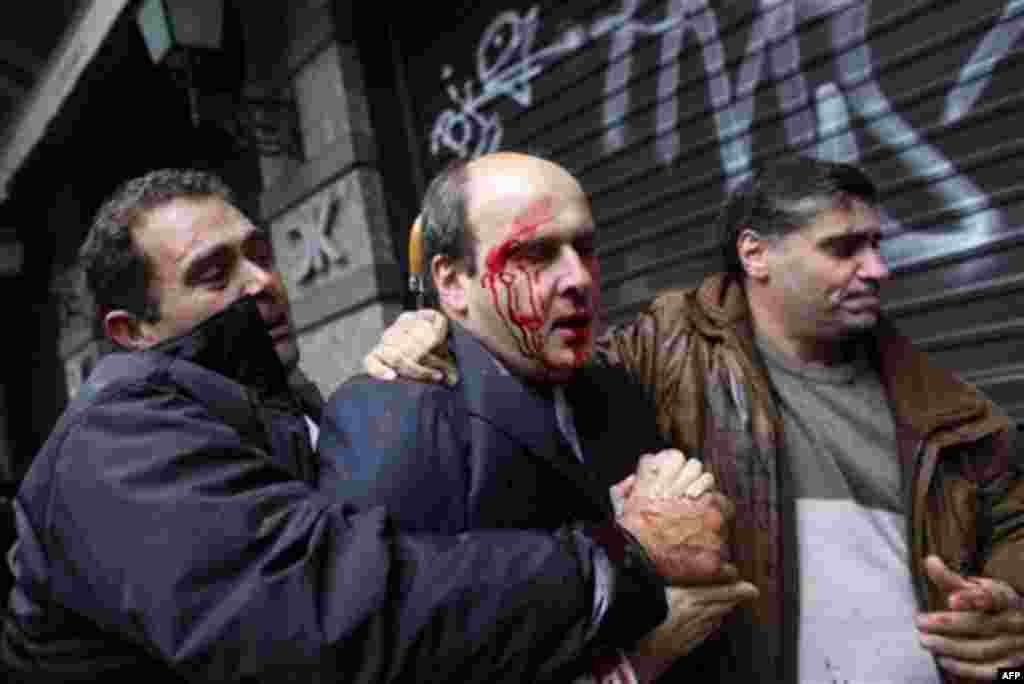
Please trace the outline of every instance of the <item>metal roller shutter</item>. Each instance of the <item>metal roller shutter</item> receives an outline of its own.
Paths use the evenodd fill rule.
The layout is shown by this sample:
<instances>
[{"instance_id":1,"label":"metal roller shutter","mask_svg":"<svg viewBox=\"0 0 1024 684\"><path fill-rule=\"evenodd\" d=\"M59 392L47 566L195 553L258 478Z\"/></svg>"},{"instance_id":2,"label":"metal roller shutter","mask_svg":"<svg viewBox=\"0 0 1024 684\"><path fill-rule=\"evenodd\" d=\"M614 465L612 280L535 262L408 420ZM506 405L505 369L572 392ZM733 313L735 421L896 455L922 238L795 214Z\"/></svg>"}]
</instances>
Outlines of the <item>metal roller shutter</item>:
<instances>
[{"instance_id":1,"label":"metal roller shutter","mask_svg":"<svg viewBox=\"0 0 1024 684\"><path fill-rule=\"evenodd\" d=\"M613 323L630 317L664 289L691 286L716 267L713 222L726 190L760 161L796 151L860 163L881 186L887 221L884 250L895 273L885 300L888 315L939 362L977 384L1019 418L1024 419L1024 201L1022 90L1024 79L1024 2L1018 0L876 2L833 0L708 2L701 0L518 3L458 4L428 25L401 29L410 40L402 49L417 133L428 178L454 155L471 156L492 149L533 150L555 159L577 174L591 196L598 225L606 317Z\"/></svg>"}]
</instances>

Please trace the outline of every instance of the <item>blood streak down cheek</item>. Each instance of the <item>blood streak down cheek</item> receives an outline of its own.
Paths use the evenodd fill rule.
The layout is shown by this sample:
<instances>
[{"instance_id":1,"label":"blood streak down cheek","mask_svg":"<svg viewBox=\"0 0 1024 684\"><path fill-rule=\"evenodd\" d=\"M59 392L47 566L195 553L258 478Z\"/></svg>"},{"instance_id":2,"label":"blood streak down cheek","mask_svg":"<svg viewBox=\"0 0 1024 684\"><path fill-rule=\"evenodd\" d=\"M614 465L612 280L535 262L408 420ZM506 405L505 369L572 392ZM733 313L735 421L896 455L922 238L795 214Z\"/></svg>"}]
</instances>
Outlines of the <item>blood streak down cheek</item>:
<instances>
[{"instance_id":1,"label":"blood streak down cheek","mask_svg":"<svg viewBox=\"0 0 1024 684\"><path fill-rule=\"evenodd\" d=\"M513 234L506 240L490 250L485 258L485 272L481 278L481 285L490 291L495 310L509 328L521 351L526 357L542 358L544 317L543 310L536 288L539 272L536 267L531 270L517 255L520 245L532 238L543 225L552 219L552 200L548 196L531 204L524 213L515 219L513 226Z\"/></svg>"},{"instance_id":2,"label":"blood streak down cheek","mask_svg":"<svg viewBox=\"0 0 1024 684\"><path fill-rule=\"evenodd\" d=\"M592 334L590 330L587 330L584 334L584 339L573 348L574 360L576 366L579 367L585 364L589 357L590 353L591 336Z\"/></svg>"}]
</instances>

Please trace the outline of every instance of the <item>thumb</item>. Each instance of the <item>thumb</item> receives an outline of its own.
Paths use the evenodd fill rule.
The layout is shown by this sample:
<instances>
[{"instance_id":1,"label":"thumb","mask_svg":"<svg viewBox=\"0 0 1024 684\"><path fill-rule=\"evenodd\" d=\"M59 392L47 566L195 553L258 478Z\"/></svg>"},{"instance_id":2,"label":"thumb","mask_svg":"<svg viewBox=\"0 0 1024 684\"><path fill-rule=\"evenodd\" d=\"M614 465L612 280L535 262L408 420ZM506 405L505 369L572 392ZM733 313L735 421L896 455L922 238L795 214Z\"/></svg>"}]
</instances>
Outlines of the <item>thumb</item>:
<instances>
[{"instance_id":1,"label":"thumb","mask_svg":"<svg viewBox=\"0 0 1024 684\"><path fill-rule=\"evenodd\" d=\"M955 592L959 590L971 588L972 584L959 574L949 569L941 558L933 554L925 558L925 567L926 573L931 581L937 589L947 594Z\"/></svg>"},{"instance_id":2,"label":"thumb","mask_svg":"<svg viewBox=\"0 0 1024 684\"><path fill-rule=\"evenodd\" d=\"M430 324L435 332L435 334L443 339L447 334L447 326L448 322L447 318L442 312L432 309L424 309L417 311L418 316Z\"/></svg>"},{"instance_id":3,"label":"thumb","mask_svg":"<svg viewBox=\"0 0 1024 684\"><path fill-rule=\"evenodd\" d=\"M747 581L740 580L729 584L689 587L683 590L689 592L692 601L698 605L704 605L712 603L726 603L734 606L741 602L754 599L759 596L759 592L755 585Z\"/></svg>"},{"instance_id":4,"label":"thumb","mask_svg":"<svg viewBox=\"0 0 1024 684\"><path fill-rule=\"evenodd\" d=\"M745 581L740 581L735 585L736 597L736 602L743 602L752 600L758 598L760 593L757 587L752 583Z\"/></svg>"}]
</instances>

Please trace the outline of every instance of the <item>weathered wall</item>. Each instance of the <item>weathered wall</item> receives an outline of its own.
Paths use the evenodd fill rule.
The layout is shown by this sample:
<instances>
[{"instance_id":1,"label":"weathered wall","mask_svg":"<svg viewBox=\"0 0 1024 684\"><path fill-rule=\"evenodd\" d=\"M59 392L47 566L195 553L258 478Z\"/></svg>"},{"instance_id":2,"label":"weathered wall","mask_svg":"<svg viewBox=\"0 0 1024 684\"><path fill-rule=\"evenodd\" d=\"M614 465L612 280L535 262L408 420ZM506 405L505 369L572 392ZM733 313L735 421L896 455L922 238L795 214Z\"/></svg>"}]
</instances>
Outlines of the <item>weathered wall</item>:
<instances>
[{"instance_id":1,"label":"weathered wall","mask_svg":"<svg viewBox=\"0 0 1024 684\"><path fill-rule=\"evenodd\" d=\"M286 5L288 43L281 63L287 66L298 109L305 157L301 163L288 160L265 159L263 165L265 190L260 199L260 212L272 229L278 261L288 286L302 354L301 366L326 394L361 367L361 358L400 309L402 280L392 245L358 51L350 37L336 30L336 14L330 1L318 0Z\"/></svg>"}]
</instances>

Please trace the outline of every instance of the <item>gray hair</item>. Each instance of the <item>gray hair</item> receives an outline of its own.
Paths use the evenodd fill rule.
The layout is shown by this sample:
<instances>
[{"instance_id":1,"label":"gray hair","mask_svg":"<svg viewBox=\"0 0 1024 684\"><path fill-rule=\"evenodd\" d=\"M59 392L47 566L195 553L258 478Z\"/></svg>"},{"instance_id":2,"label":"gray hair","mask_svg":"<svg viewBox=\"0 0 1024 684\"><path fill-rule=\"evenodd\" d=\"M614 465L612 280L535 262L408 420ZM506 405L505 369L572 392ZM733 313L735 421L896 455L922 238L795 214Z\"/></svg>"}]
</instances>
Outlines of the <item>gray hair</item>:
<instances>
[{"instance_id":1,"label":"gray hair","mask_svg":"<svg viewBox=\"0 0 1024 684\"><path fill-rule=\"evenodd\" d=\"M813 222L821 213L855 198L872 205L877 202L877 187L860 168L850 164L818 160L807 157L791 157L766 166L743 181L727 197L722 207L718 225L720 255L724 270L741 278L746 275L738 253L737 242L743 230L752 229L765 236L780 238Z\"/></svg>"},{"instance_id":2,"label":"gray hair","mask_svg":"<svg viewBox=\"0 0 1024 684\"><path fill-rule=\"evenodd\" d=\"M461 264L469 276L476 276L476 237L468 224L467 209L468 161L457 160L451 163L432 180L424 196L421 213L422 247L424 271L421 275L425 306L435 307L439 306L439 294L431 273L430 264L435 256L443 255Z\"/></svg>"}]
</instances>

